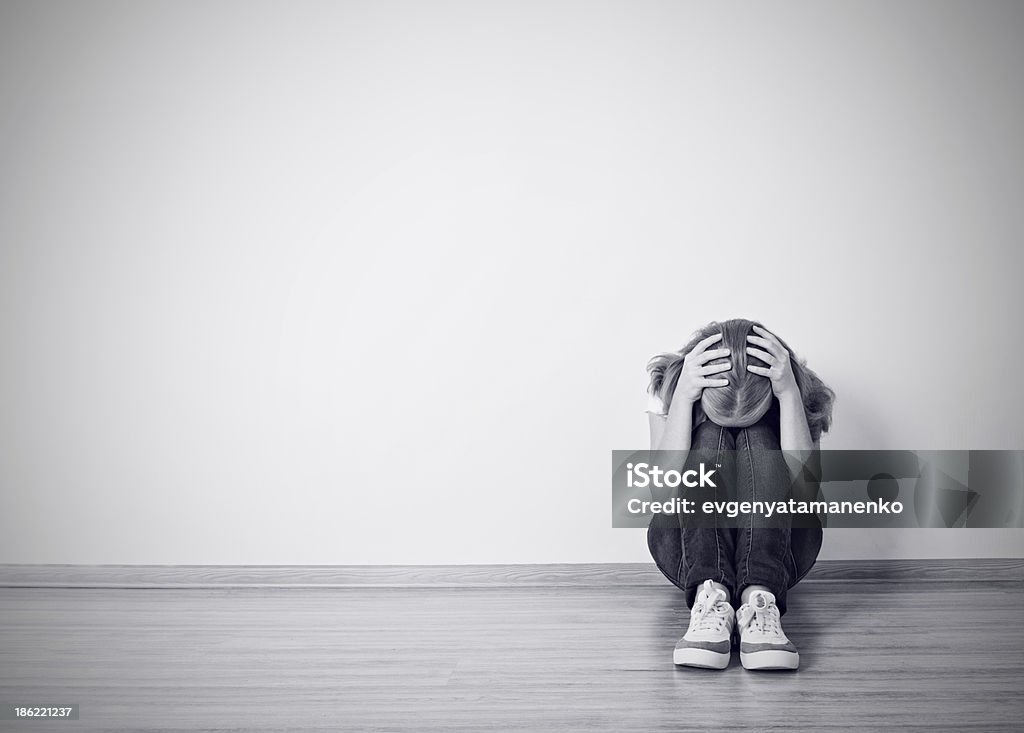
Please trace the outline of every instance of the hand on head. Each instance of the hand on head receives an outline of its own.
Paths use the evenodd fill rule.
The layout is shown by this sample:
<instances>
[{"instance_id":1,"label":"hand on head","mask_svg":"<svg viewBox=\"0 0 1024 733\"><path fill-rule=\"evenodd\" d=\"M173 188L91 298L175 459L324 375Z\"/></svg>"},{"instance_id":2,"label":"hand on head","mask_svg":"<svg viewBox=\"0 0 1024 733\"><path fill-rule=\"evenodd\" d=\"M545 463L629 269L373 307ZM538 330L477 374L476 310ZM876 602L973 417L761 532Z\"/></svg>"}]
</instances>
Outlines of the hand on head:
<instances>
[{"instance_id":1,"label":"hand on head","mask_svg":"<svg viewBox=\"0 0 1024 733\"><path fill-rule=\"evenodd\" d=\"M698 401L706 387L723 387L729 384L728 379L712 377L713 375L728 371L733 367L728 358L723 362L711 363L731 355L731 350L727 348L709 348L722 339L721 331L703 339L685 356L672 399L682 399L690 403Z\"/></svg>"},{"instance_id":2,"label":"hand on head","mask_svg":"<svg viewBox=\"0 0 1024 733\"><path fill-rule=\"evenodd\" d=\"M755 324L752 328L756 335L748 335L746 341L754 346L746 346L746 353L769 365L767 368L747 363L747 370L755 374L768 378L771 382L773 392L776 397L780 397L797 392L798 388L792 366L790 353L777 337L765 329Z\"/></svg>"}]
</instances>

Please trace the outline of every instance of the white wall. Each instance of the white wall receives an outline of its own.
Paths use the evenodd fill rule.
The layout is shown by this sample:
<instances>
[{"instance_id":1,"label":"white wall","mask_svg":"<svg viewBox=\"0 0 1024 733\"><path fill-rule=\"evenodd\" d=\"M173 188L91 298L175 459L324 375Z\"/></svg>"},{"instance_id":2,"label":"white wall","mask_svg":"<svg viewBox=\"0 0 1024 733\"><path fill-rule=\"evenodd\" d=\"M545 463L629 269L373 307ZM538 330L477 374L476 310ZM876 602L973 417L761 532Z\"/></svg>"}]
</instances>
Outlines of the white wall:
<instances>
[{"instance_id":1,"label":"white wall","mask_svg":"<svg viewBox=\"0 0 1024 733\"><path fill-rule=\"evenodd\" d=\"M644 361L712 318L756 317L784 336L839 392L835 426L825 448L1024 448L1019 234L1024 228L1023 4L1013 3L884 2L743 4L662 2L466 2L2 3L0 18L0 563L446 563L638 561L648 559L642 532L610 528L610 450L646 447ZM1024 555L1019 531L830 532L825 557Z\"/></svg>"}]
</instances>

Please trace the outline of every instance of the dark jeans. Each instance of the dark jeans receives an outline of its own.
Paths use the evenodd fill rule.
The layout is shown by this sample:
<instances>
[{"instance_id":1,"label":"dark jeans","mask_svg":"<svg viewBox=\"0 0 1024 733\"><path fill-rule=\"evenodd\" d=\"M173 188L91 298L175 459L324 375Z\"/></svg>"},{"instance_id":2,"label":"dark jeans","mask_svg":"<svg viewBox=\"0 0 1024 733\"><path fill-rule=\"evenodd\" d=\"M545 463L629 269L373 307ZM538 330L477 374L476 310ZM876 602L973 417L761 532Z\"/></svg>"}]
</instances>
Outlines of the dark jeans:
<instances>
[{"instance_id":1,"label":"dark jeans","mask_svg":"<svg viewBox=\"0 0 1024 733\"><path fill-rule=\"evenodd\" d=\"M738 606L741 592L749 585L764 585L774 594L781 613L785 613L787 591L806 575L815 562L822 543L821 526L806 528L769 526L773 523L760 515L751 515L738 527L693 528L680 526L677 516L655 514L648 531L649 548L660 570L676 585L685 591L687 606L692 607L699 586L708 578L729 588L733 605ZM788 466L780 452L778 420L770 414L757 423L747 428L726 428L706 419L693 431L689 461L705 460L720 464L719 470L735 488L737 500L779 501L789 498L792 481Z\"/></svg>"}]
</instances>

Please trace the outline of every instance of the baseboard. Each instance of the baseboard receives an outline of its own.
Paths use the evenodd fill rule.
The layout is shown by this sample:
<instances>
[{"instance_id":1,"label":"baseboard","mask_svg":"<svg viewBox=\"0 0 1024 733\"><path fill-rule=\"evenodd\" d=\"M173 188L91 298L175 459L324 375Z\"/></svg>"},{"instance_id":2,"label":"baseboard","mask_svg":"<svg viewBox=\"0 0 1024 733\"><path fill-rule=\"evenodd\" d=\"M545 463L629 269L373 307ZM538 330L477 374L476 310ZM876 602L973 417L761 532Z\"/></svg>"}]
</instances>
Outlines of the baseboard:
<instances>
[{"instance_id":1,"label":"baseboard","mask_svg":"<svg viewBox=\"0 0 1024 733\"><path fill-rule=\"evenodd\" d=\"M284 566L114 565L0 565L0 587L133 588L348 587L542 587L635 586L664 585L667 581L652 563L617 564L451 565L439 566ZM804 582L1024 582L1024 559L872 560L819 560Z\"/></svg>"}]
</instances>

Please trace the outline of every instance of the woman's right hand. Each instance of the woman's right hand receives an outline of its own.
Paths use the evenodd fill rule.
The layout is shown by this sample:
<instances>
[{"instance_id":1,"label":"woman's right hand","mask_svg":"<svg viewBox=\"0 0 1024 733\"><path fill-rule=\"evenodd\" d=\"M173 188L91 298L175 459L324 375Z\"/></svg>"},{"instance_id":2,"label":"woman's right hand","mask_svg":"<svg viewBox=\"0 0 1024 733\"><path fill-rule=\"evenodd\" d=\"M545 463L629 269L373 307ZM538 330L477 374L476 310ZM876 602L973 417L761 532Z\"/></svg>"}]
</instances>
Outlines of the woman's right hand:
<instances>
[{"instance_id":1,"label":"woman's right hand","mask_svg":"<svg viewBox=\"0 0 1024 733\"><path fill-rule=\"evenodd\" d=\"M721 340L722 334L716 333L700 341L684 359L682 369L673 394L673 403L681 399L691 404L699 400L704 389L708 387L724 387L730 383L724 378L711 378L712 375L730 370L732 365L729 361L719 364L708 364L708 362L731 355L729 348L708 349L711 345Z\"/></svg>"}]
</instances>

